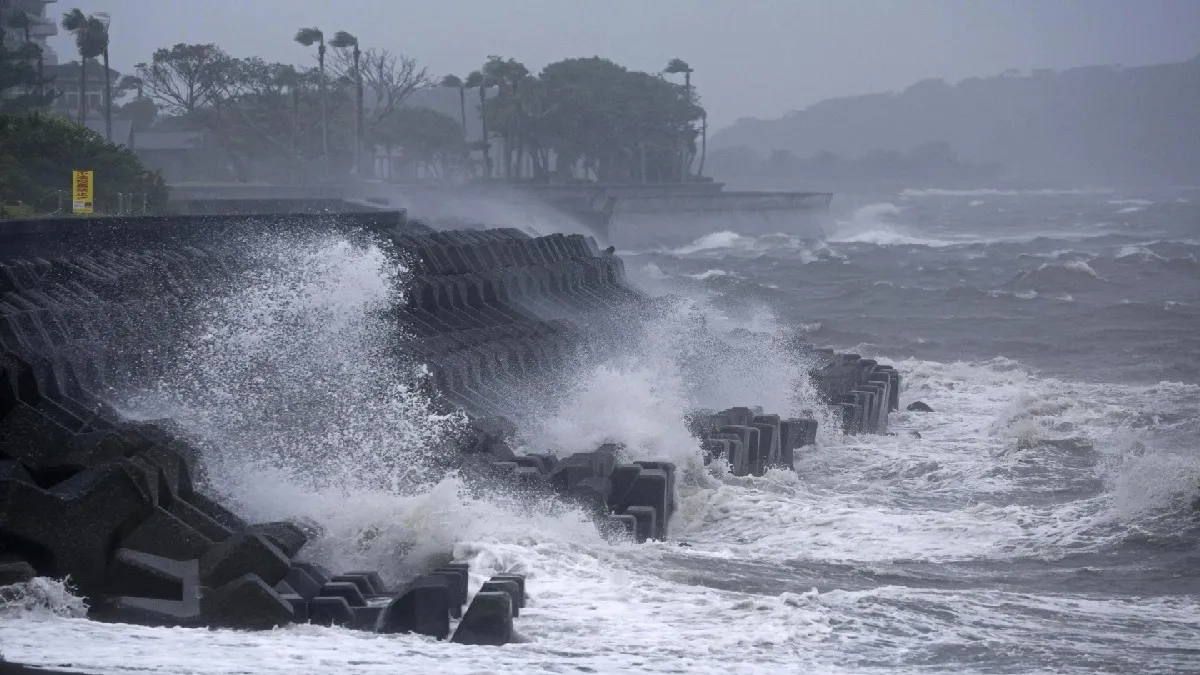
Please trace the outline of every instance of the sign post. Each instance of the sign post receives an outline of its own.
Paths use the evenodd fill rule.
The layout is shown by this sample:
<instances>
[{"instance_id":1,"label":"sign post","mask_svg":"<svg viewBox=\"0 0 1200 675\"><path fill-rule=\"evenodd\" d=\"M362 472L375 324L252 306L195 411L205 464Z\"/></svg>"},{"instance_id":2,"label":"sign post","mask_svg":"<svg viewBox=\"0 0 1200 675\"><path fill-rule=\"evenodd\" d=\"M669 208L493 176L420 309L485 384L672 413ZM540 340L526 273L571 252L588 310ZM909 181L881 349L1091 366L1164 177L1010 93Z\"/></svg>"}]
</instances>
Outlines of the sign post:
<instances>
[{"instance_id":1,"label":"sign post","mask_svg":"<svg viewBox=\"0 0 1200 675\"><path fill-rule=\"evenodd\" d=\"M92 214L94 210L93 189L93 170L74 170L73 175L73 191L72 212L78 214Z\"/></svg>"}]
</instances>

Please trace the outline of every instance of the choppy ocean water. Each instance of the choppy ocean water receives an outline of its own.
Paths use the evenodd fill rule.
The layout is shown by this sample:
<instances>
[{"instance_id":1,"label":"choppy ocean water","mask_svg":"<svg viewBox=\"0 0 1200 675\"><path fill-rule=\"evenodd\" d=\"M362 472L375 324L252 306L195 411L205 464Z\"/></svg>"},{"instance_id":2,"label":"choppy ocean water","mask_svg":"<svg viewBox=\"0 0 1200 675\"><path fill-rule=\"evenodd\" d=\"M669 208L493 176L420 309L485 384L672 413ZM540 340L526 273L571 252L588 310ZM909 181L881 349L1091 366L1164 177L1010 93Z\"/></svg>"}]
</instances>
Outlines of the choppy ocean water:
<instances>
[{"instance_id":1,"label":"choppy ocean water","mask_svg":"<svg viewBox=\"0 0 1200 675\"><path fill-rule=\"evenodd\" d=\"M159 408L219 431L218 439L237 445L261 431L261 415L245 415L243 397L212 390L243 362L254 364L253 387L319 412L346 420L321 440L275 428L276 457L310 443L353 456L355 476L314 488L279 461L253 465L272 479L249 481L239 454L215 457L212 479L252 517L305 516L326 526L312 553L329 561L393 572L449 549L476 569L527 573L531 603L517 623L524 641L501 648L465 647L409 636L378 636L302 625L264 633L144 628L80 620L80 603L45 582L0 611L0 654L14 661L109 673L432 672L1190 673L1200 671L1200 516L1200 191L1085 190L1035 193L927 191L836 200L835 224L823 243L710 231L681 249L624 252L631 279L653 293L675 293L719 339L736 345L796 329L810 341L892 362L906 376L901 406L922 399L936 412L895 414L891 436L844 438L824 429L817 445L797 460L797 470L741 479L697 468L699 453L680 416L691 407L754 404L790 415L809 405L798 364L765 343L754 358L727 358L688 336L695 324L671 315L646 329L626 358L583 365L574 385L524 426L529 447L579 451L606 440L622 441L639 458L673 458L686 470L670 541L643 545L607 544L581 514L469 491L455 477L435 478L397 497L388 472L420 461L408 453L449 421L433 417L403 388L381 389L393 366L353 356L372 353L370 307L388 296L379 257L330 244L301 262L316 272L301 279L265 275L255 290L212 312L195 337L193 368L159 392ZM312 322L304 342L296 342L296 320ZM264 353L281 360L264 376ZM337 397L312 395L318 381ZM326 475L348 464L328 459Z\"/></svg>"}]
</instances>

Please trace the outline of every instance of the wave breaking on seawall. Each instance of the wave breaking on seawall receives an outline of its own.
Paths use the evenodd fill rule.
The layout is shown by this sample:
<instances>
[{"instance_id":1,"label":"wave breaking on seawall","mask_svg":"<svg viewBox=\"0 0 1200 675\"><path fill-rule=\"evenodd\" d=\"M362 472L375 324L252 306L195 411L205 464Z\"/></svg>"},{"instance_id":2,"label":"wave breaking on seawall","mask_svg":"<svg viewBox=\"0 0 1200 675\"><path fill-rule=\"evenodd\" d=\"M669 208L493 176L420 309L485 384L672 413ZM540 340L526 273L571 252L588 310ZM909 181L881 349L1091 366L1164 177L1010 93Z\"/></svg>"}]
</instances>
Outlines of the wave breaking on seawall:
<instances>
[{"instance_id":1,"label":"wave breaking on seawall","mask_svg":"<svg viewBox=\"0 0 1200 675\"><path fill-rule=\"evenodd\" d=\"M812 347L783 332L726 341L695 302L673 296L652 297L627 282L623 262L582 235L532 237L513 229L438 231L399 213L101 219L0 224L0 322L0 602L5 612L46 605L65 615L157 626L263 629L304 623L388 634L413 633L458 643L495 645L518 641L521 610L538 597L536 581L518 560L481 555L460 543L481 531L503 532L515 521L571 531L569 536L619 547L669 540L684 486L791 469L797 449L817 443L819 434L883 434L899 402L900 373L873 360Z\"/></svg>"}]
</instances>

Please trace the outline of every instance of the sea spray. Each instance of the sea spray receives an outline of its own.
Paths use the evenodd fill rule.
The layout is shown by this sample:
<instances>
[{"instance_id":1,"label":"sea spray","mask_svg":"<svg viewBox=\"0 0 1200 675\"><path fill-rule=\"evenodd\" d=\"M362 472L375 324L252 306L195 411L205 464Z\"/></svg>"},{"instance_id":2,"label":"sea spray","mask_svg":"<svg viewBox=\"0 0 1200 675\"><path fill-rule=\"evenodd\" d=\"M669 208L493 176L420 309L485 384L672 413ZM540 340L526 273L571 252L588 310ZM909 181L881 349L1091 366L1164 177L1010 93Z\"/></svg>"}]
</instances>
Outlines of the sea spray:
<instances>
[{"instance_id":1,"label":"sea spray","mask_svg":"<svg viewBox=\"0 0 1200 675\"><path fill-rule=\"evenodd\" d=\"M416 541L418 532L446 530L436 517L417 513L454 486L430 497L429 491L446 480L448 440L464 421L460 413L441 414L419 384L424 367L403 352L406 337L393 316L408 273L376 247L327 236L264 238L245 253L245 270L196 309L179 357L153 385L124 395L126 412L140 418L170 418L204 449L205 487L227 499L252 521L303 516L317 521L328 536L312 547L328 559L369 556L385 545L393 555ZM388 500L391 522L384 524L361 503L372 496ZM380 539L385 534L404 524L403 536ZM396 514L406 506L415 510L408 521ZM352 499L363 519L348 512Z\"/></svg>"},{"instance_id":2,"label":"sea spray","mask_svg":"<svg viewBox=\"0 0 1200 675\"><path fill-rule=\"evenodd\" d=\"M15 620L18 614L29 614L70 618L81 618L86 616L87 606L84 600L71 592L69 580L59 580L42 577L36 577L28 581L0 587L0 619Z\"/></svg>"},{"instance_id":3,"label":"sea spray","mask_svg":"<svg viewBox=\"0 0 1200 675\"><path fill-rule=\"evenodd\" d=\"M522 418L523 444L530 451L554 450L562 454L589 451L606 442L622 445L627 460L672 460L681 470L685 482L704 486L713 471L704 467L700 444L687 425L688 414L698 409L716 410L737 406L760 406L767 412L787 418L817 414L826 425L826 413L807 375L814 356L797 344L795 333L778 324L771 312L761 304L743 308L751 318L715 307L707 294L676 295L680 287L652 277L650 287L660 293L655 311L625 326L613 353L600 361L581 360L564 381L556 406Z\"/></svg>"}]
</instances>

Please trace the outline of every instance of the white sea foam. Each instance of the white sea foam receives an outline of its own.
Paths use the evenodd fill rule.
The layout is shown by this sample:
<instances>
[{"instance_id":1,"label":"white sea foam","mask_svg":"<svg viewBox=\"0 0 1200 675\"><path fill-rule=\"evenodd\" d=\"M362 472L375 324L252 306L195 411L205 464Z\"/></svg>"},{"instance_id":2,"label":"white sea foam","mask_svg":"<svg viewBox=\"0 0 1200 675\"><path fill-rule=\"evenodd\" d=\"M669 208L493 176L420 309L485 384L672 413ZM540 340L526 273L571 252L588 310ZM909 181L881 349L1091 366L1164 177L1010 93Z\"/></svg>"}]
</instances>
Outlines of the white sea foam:
<instances>
[{"instance_id":1,"label":"white sea foam","mask_svg":"<svg viewBox=\"0 0 1200 675\"><path fill-rule=\"evenodd\" d=\"M719 277L740 276L724 270L718 269L710 269L700 273L684 275L690 278L701 281Z\"/></svg>"},{"instance_id":2,"label":"white sea foam","mask_svg":"<svg viewBox=\"0 0 1200 675\"><path fill-rule=\"evenodd\" d=\"M1128 245L1120 248L1116 253L1115 257L1117 260L1126 259L1133 259L1166 261L1166 258L1154 252L1142 245Z\"/></svg>"},{"instance_id":3,"label":"white sea foam","mask_svg":"<svg viewBox=\"0 0 1200 675\"><path fill-rule=\"evenodd\" d=\"M906 245L943 246L954 245L951 241L919 235L900 223L900 218L904 210L892 203L878 203L859 207L848 220L839 221L835 230L827 239L832 242L855 243L867 243L882 246Z\"/></svg>"},{"instance_id":4,"label":"white sea foam","mask_svg":"<svg viewBox=\"0 0 1200 675\"><path fill-rule=\"evenodd\" d=\"M9 659L42 664L71 663L93 672L116 673L132 663L145 673L275 672L283 659L297 671L393 672L396 667L454 673L489 671L560 672L565 668L613 672L759 672L765 668L801 667L811 672L864 672L857 660L888 662L887 672L923 672L920 662L895 662L897 651L917 655L930 648L929 634L950 649L966 648L983 637L1003 649L1035 642L1062 655L1063 667L1080 650L1099 657L1178 667L1170 651L1188 643L1200 624L1188 598L1134 598L1118 603L1079 594L1008 592L989 587L941 590L899 585L818 590L785 581L795 565L848 564L861 571L905 575L902 564L922 561L1059 557L1071 551L1095 550L1196 492L1197 462L1188 456L1146 446L1136 431L1146 412L1169 415L1200 406L1200 386L1164 383L1146 387L1086 385L1041 377L1009 359L977 363L897 362L907 381L902 404L918 398L933 406L935 414L900 413L893 417L895 437L824 438L819 448L803 452L796 473L773 471L760 478L734 478L717 472L714 482L684 485L676 535L692 544L608 545L578 513L546 515L464 497L451 489L439 498L443 514L425 533L451 522L454 554L472 565L473 584L499 570L527 573L530 603L516 624L527 641L499 649L467 647L410 636L376 636L340 629L298 626L262 633L147 628L82 621L35 609L0 615L0 644ZM1109 486L1092 496L1031 506L1009 497L1015 490L1054 490L1070 479L1069 449L1038 448L1036 441L1083 437L1101 459L1094 468ZM403 521L403 513L389 513L386 495L366 495L341 511L369 522ZM1032 462L1042 463L1059 483L1030 482L1021 470ZM631 406L626 413L653 427L661 410ZM1149 646L1161 651L1135 657Z\"/></svg>"},{"instance_id":5,"label":"white sea foam","mask_svg":"<svg viewBox=\"0 0 1200 675\"><path fill-rule=\"evenodd\" d=\"M392 290L373 252L335 244L303 249L289 264L324 269L317 279L294 273L259 278L217 303L181 374L145 403L147 416L171 413L243 453L242 472L216 468L212 479L252 518L308 517L327 529L308 552L336 567L375 567L394 579L449 552L472 565L472 591L495 570L526 573L531 598L516 627L528 641L499 648L468 647L410 636L379 636L300 625L262 633L148 628L83 621L81 604L51 584L0 610L0 653L15 661L75 666L93 672L217 673L322 672L697 672L921 673L970 671L969 659L1039 652L1020 665L1021 672L1083 672L1100 660L1126 672L1186 672L1199 622L1194 598L1139 595L1117 599L1062 590L998 590L996 582L969 574L940 589L923 587L923 570L996 565L1008 576L1035 562L1103 551L1128 537L1183 521L1200 483L1191 425L1200 406L1200 386L1172 383L1142 386L1083 383L1043 376L1010 359L947 363L910 359L893 362L906 378L902 401L925 400L936 412L893 414L892 437L841 437L824 418L818 445L799 453L796 473L774 470L759 478L697 471L698 448L679 416L693 405L762 404L768 411L796 413L813 404L799 365L789 360L774 313L763 307L738 308L651 263L630 268L631 276L657 293L691 293L632 334L621 356L583 365L542 428L525 429L533 449L566 452L607 440L623 442L636 457L676 459L685 467L671 543L608 544L582 512L549 502L522 502L469 485L456 474L418 481L426 455L453 421L433 416L408 380L413 364L390 359L379 338L377 310ZM306 413L347 417L319 435L286 431L260 448L241 442L292 401L304 402ZM274 460L311 449L314 462L296 465ZM765 247L762 238L726 239L747 252ZM1096 272L1085 262L1068 273L1090 279ZM915 237L908 223L885 222ZM858 352L889 361L863 344Z\"/></svg>"},{"instance_id":6,"label":"white sea foam","mask_svg":"<svg viewBox=\"0 0 1200 675\"><path fill-rule=\"evenodd\" d=\"M1066 269L1078 272L1081 272L1097 279L1101 279L1100 275L1085 261L1081 260L1076 260L1065 263L1062 267ZM1043 264L1041 268L1045 268L1050 264Z\"/></svg>"},{"instance_id":7,"label":"white sea foam","mask_svg":"<svg viewBox=\"0 0 1200 675\"><path fill-rule=\"evenodd\" d=\"M986 196L1049 196L1072 195L1089 195L1110 194L1115 192L1111 189L1103 188L1052 189L1023 190L1001 189L943 189L931 188L929 189L905 189L899 194L903 197L928 197L932 196L951 197Z\"/></svg>"},{"instance_id":8,"label":"white sea foam","mask_svg":"<svg viewBox=\"0 0 1200 675\"><path fill-rule=\"evenodd\" d=\"M396 344L401 335L385 311L405 282L405 270L391 264L377 248L354 246L341 239L266 240L252 254L257 265L196 311L193 334L183 337L182 356L154 387L125 393L125 413L142 418L172 417L205 451L205 485L250 518L261 520L302 516L312 518L326 530L326 536L309 547L327 563L368 559L389 576L400 575L418 561L404 553L426 534L449 531L436 515L455 495L445 497L444 471L436 462L442 438L462 423L461 416L437 414L416 384L422 365L406 360Z\"/></svg>"},{"instance_id":9,"label":"white sea foam","mask_svg":"<svg viewBox=\"0 0 1200 675\"><path fill-rule=\"evenodd\" d=\"M616 357L574 370L555 410L539 411L538 418L529 422L524 443L531 449L552 449L561 453L588 451L603 443L621 443L631 458L674 461L694 479L702 472L698 441L690 436L684 421L685 414L696 408L721 409L737 405L758 406L787 418L816 407L815 395L804 374L808 365L802 356L784 346L783 332L771 312L760 306L734 317L712 305L707 294L677 295L661 312L631 333ZM683 291L664 283L660 291Z\"/></svg>"},{"instance_id":10,"label":"white sea foam","mask_svg":"<svg viewBox=\"0 0 1200 675\"><path fill-rule=\"evenodd\" d=\"M678 255L686 255L704 251L708 251L720 249L731 249L748 246L753 243L753 238L745 236L729 231L719 231L702 236L691 244L675 249L671 252Z\"/></svg>"}]
</instances>

